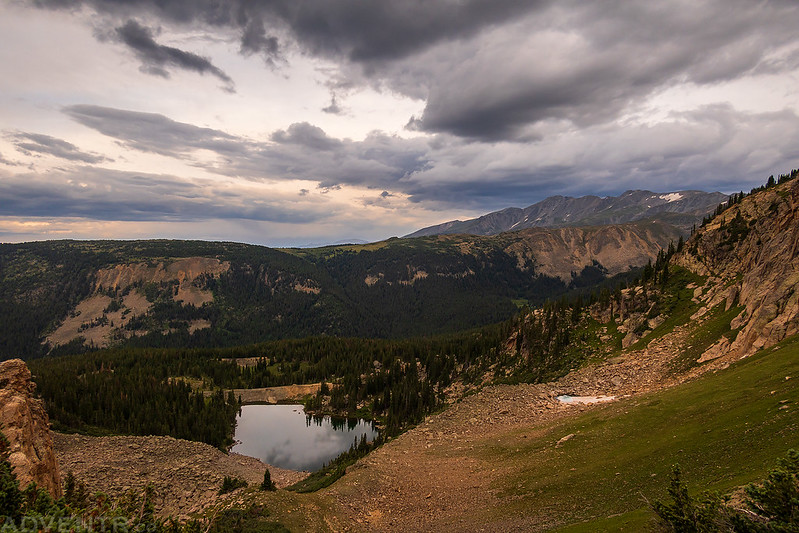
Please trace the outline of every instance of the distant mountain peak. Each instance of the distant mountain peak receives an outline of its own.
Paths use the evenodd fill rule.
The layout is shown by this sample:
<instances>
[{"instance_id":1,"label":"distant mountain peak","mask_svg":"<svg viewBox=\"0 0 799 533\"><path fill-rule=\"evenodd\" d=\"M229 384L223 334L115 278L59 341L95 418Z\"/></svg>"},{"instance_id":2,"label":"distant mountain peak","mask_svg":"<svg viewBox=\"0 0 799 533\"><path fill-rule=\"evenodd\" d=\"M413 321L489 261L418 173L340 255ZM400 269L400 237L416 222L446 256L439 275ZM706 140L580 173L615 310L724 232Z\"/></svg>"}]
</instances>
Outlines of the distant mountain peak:
<instances>
[{"instance_id":1,"label":"distant mountain peak","mask_svg":"<svg viewBox=\"0 0 799 533\"><path fill-rule=\"evenodd\" d=\"M509 207L465 221L455 220L424 228L405 236L407 238L445 234L457 234L490 235L535 227L556 227L616 224L651 219L669 223L688 233L693 224L698 223L720 203L727 199L727 195L719 192L710 193L694 190L688 190L660 193L644 190L628 190L616 197L588 195L580 197L552 196L525 208Z\"/></svg>"}]
</instances>

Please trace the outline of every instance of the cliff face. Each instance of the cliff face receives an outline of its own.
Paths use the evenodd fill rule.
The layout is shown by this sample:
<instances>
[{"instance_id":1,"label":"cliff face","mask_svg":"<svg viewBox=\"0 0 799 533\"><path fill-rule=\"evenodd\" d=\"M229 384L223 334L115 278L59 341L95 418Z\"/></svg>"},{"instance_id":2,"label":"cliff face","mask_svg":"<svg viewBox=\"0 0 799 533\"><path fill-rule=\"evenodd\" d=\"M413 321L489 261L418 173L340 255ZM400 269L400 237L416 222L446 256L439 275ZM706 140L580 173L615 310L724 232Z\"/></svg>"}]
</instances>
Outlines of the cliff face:
<instances>
[{"instance_id":1,"label":"cliff face","mask_svg":"<svg viewBox=\"0 0 799 533\"><path fill-rule=\"evenodd\" d=\"M737 305L745 308L731 323L732 330L739 330L736 338L723 346L716 346L715 350L747 356L762 348L770 346L799 331L799 211L799 180L795 179L745 198L741 203L732 206L697 232L688 243L684 252L676 257L677 263L708 278L704 291L699 298L707 311L724 302L727 309Z\"/></svg>"},{"instance_id":2,"label":"cliff face","mask_svg":"<svg viewBox=\"0 0 799 533\"><path fill-rule=\"evenodd\" d=\"M0 362L0 427L10 443L10 462L22 488L34 482L40 487L45 489L54 497L60 497L61 493L60 475L53 448L48 415L41 400L34 398L33 394L35 387L31 380L31 374L24 361L17 359Z\"/></svg>"}]
</instances>

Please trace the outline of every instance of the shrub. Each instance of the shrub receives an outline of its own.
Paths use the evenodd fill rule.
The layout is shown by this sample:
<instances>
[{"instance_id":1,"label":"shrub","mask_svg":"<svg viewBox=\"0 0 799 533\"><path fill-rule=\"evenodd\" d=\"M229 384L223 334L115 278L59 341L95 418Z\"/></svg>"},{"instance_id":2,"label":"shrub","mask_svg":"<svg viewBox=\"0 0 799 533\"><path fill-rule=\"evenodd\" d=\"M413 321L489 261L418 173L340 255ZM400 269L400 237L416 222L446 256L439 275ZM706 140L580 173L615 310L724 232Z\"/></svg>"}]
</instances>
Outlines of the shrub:
<instances>
[{"instance_id":1,"label":"shrub","mask_svg":"<svg viewBox=\"0 0 799 533\"><path fill-rule=\"evenodd\" d=\"M246 481L236 477L225 476L221 487L219 490L218 494L221 495L231 492L239 488L246 487L247 483Z\"/></svg>"},{"instance_id":2,"label":"shrub","mask_svg":"<svg viewBox=\"0 0 799 533\"><path fill-rule=\"evenodd\" d=\"M747 533L784 533L799 532L799 452L792 449L787 452L787 456L778 460L777 466L770 471L765 481L761 484L750 484L745 487L745 503L752 511L734 509L725 504L729 501L715 494L706 493L701 501L689 496L687 487L682 481L679 466L675 466L668 492L671 499L671 503L655 502L651 507L659 518L661 530L679 533L707 533L724 532Z\"/></svg>"}]
</instances>

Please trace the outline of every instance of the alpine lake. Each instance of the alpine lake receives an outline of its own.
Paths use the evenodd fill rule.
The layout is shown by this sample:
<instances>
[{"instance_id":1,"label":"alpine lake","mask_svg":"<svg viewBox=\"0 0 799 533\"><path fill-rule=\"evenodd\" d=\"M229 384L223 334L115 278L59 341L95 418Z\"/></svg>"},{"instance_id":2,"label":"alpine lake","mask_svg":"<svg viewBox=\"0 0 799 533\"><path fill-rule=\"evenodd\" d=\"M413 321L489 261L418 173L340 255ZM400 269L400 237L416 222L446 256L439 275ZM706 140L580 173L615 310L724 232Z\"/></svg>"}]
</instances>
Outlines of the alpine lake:
<instances>
[{"instance_id":1,"label":"alpine lake","mask_svg":"<svg viewBox=\"0 0 799 533\"><path fill-rule=\"evenodd\" d=\"M260 459L266 463L281 468L302 471L313 471L317 470L347 450L365 434L368 441L374 440L379 433L371 421L305 414L302 405L264 404L243 405L238 416L234 437L235 444L230 451Z\"/></svg>"}]
</instances>

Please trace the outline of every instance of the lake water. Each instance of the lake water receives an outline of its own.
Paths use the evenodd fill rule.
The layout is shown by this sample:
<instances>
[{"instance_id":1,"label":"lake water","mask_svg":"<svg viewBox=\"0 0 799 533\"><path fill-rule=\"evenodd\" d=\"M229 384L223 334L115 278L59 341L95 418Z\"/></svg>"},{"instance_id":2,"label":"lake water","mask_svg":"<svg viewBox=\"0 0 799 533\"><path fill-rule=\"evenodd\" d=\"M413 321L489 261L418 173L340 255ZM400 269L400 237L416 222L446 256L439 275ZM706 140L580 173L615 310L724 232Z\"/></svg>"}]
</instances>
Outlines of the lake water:
<instances>
[{"instance_id":1,"label":"lake water","mask_svg":"<svg viewBox=\"0 0 799 533\"><path fill-rule=\"evenodd\" d=\"M285 469L314 471L350 448L356 438L359 440L364 433L370 442L378 435L371 422L355 419L338 419L327 416L321 417L310 417L305 414L301 405L244 405L237 419L237 424L234 438L237 443L230 451L258 458L271 465Z\"/></svg>"}]
</instances>

